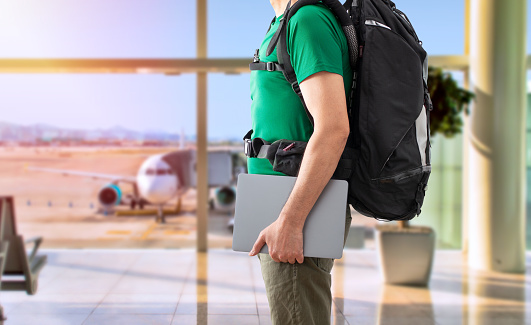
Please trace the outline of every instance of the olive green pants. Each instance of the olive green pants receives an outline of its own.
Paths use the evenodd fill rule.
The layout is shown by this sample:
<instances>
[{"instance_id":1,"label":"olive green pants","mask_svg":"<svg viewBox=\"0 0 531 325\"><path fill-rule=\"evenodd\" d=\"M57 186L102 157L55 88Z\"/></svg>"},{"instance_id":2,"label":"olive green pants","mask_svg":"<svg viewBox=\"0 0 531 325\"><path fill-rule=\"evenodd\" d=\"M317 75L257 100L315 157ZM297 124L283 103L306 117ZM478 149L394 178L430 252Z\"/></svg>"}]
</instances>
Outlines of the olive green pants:
<instances>
[{"instance_id":1,"label":"olive green pants","mask_svg":"<svg viewBox=\"0 0 531 325\"><path fill-rule=\"evenodd\" d=\"M335 259L305 257L303 264L277 263L267 254L258 254L270 309L272 325L323 325L330 324L332 298L331 291L331 272ZM350 208L347 207L344 241L346 241L351 222Z\"/></svg>"}]
</instances>

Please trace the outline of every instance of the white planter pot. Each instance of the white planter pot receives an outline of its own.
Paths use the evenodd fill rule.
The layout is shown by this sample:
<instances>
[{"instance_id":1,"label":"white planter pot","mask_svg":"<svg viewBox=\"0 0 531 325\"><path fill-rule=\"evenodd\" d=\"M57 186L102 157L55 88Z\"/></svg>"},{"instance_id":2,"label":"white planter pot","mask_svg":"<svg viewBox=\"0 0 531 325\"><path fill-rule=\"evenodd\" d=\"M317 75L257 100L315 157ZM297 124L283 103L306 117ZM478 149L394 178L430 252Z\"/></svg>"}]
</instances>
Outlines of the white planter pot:
<instances>
[{"instance_id":1,"label":"white planter pot","mask_svg":"<svg viewBox=\"0 0 531 325\"><path fill-rule=\"evenodd\" d=\"M435 243L435 233L431 228L423 227L416 227L412 226L411 228L400 230L389 227L381 227L375 231L375 240L377 249L379 253L379 262L380 272L386 284L411 285L427 286L429 282L433 262Z\"/></svg>"},{"instance_id":2,"label":"white planter pot","mask_svg":"<svg viewBox=\"0 0 531 325\"><path fill-rule=\"evenodd\" d=\"M359 249L363 249L365 245L365 227L363 226L351 226L349 230L349 233L345 244L345 248Z\"/></svg>"}]
</instances>

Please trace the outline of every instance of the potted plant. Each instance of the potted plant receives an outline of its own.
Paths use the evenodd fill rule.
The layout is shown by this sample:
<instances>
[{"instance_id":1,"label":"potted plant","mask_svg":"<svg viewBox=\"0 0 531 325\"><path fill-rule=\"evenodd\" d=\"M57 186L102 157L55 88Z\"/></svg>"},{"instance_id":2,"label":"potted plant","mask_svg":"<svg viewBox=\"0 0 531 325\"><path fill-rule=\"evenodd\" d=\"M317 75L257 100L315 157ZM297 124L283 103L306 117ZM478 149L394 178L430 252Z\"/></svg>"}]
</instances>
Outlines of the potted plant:
<instances>
[{"instance_id":1,"label":"potted plant","mask_svg":"<svg viewBox=\"0 0 531 325\"><path fill-rule=\"evenodd\" d=\"M395 224L376 225L376 245L379 252L380 267L385 283L390 284L413 285L426 286L429 281L433 260L435 245L435 233L432 228L423 226L411 226L408 221L399 221ZM430 67L428 75L428 86L434 108L430 113L430 136L440 133L445 137L450 138L461 132L463 124L461 117L463 110L468 114L468 105L474 96L471 92L459 87L458 83L453 79L452 75L439 68Z\"/></svg>"}]
</instances>

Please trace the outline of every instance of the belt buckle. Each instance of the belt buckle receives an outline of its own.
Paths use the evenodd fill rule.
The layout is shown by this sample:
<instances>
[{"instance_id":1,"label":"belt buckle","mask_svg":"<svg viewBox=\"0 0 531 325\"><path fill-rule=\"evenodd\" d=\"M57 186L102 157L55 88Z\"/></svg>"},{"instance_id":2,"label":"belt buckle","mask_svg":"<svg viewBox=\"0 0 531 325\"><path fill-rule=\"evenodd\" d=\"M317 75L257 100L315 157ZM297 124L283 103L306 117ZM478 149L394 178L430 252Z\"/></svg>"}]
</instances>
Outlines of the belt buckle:
<instances>
[{"instance_id":1,"label":"belt buckle","mask_svg":"<svg viewBox=\"0 0 531 325\"><path fill-rule=\"evenodd\" d=\"M271 72L276 70L275 69L274 62L266 62L266 66L267 70L267 71Z\"/></svg>"},{"instance_id":2,"label":"belt buckle","mask_svg":"<svg viewBox=\"0 0 531 325\"><path fill-rule=\"evenodd\" d=\"M251 139L245 139L244 142L244 152L247 157L252 157L252 144Z\"/></svg>"}]
</instances>

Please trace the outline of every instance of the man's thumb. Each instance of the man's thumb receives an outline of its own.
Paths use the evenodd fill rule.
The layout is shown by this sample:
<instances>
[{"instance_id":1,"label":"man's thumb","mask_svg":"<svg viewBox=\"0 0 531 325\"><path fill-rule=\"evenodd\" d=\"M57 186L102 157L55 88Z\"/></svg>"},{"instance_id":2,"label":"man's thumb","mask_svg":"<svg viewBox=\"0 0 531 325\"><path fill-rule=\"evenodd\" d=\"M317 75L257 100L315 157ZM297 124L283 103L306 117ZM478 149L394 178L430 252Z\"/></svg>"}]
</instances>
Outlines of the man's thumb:
<instances>
[{"instance_id":1,"label":"man's thumb","mask_svg":"<svg viewBox=\"0 0 531 325\"><path fill-rule=\"evenodd\" d=\"M249 254L249 256L254 256L258 254L266 242L265 243L265 238L263 234L260 234L253 247Z\"/></svg>"}]
</instances>

